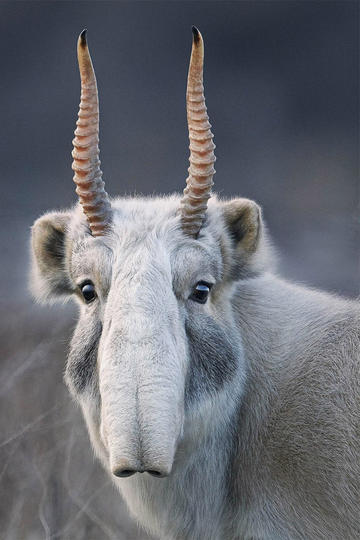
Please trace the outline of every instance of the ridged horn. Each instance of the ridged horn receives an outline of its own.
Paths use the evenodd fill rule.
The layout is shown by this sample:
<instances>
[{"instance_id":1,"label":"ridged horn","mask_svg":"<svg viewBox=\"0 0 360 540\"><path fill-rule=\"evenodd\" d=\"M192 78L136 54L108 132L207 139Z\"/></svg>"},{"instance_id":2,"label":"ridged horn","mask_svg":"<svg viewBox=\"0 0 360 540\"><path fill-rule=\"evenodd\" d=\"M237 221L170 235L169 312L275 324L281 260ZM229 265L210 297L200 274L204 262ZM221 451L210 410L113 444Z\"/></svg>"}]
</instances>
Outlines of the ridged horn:
<instances>
[{"instance_id":1,"label":"ridged horn","mask_svg":"<svg viewBox=\"0 0 360 540\"><path fill-rule=\"evenodd\" d=\"M189 174L181 203L181 219L183 231L190 236L197 237L205 218L207 206L213 184L213 175L215 174L214 163L216 159L214 153L215 146L213 142L213 136L205 102L203 80L204 46L201 34L196 27L192 27L193 35L192 51L188 75L186 100L187 106L187 117L190 145L190 166L188 170Z\"/></svg>"},{"instance_id":2,"label":"ridged horn","mask_svg":"<svg viewBox=\"0 0 360 540\"><path fill-rule=\"evenodd\" d=\"M111 224L112 218L111 205L102 180L102 172L100 168L99 151L99 112L98 95L96 79L86 40L86 30L83 30L78 38L77 49L78 60L81 82L81 98L75 135L72 154L73 160L72 168L75 173L73 179L77 186L76 191L90 227L93 236L100 236L104 234Z\"/></svg>"}]
</instances>

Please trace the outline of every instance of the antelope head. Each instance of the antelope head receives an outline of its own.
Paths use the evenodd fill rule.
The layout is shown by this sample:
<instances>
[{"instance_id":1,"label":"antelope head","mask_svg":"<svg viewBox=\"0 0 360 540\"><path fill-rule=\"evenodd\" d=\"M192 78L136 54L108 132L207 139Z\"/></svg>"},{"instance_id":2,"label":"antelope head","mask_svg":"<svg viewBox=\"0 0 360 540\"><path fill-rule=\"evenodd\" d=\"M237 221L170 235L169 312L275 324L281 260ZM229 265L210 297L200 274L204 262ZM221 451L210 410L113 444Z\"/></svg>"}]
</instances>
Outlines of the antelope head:
<instances>
[{"instance_id":1,"label":"antelope head","mask_svg":"<svg viewBox=\"0 0 360 540\"><path fill-rule=\"evenodd\" d=\"M109 198L104 188L99 158L99 111L96 79L84 30L79 37L77 50L81 81L81 100L73 146L73 168L79 204L67 211L47 213L36 221L32 229L32 263L31 286L35 297L41 301L74 298L79 306L79 320L71 342L65 377L69 389L82 408L95 449L107 469L117 477L126 477L138 472L146 472L159 477L168 475L181 457L177 449L188 440L199 441L205 425L211 424L212 415L208 413L226 399L227 405L241 390L246 372L240 335L233 321L232 300L235 282L258 275L265 268L263 230L259 207L247 198L221 202L211 193L215 162L213 138L205 104L203 81L204 44L200 32L193 27L193 40L187 87L187 115L190 143L190 167L183 196L174 195L155 198Z\"/></svg>"}]
</instances>

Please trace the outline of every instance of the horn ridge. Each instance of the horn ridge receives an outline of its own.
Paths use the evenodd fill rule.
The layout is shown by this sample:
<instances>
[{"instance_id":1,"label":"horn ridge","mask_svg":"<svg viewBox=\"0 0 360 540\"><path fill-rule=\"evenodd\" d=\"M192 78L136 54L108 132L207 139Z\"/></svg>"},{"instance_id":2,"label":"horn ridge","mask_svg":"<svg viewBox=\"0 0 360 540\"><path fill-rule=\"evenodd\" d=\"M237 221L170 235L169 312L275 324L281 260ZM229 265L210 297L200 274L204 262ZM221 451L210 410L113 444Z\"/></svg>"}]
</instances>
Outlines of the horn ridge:
<instances>
[{"instance_id":1,"label":"horn ridge","mask_svg":"<svg viewBox=\"0 0 360 540\"><path fill-rule=\"evenodd\" d=\"M78 117L76 124L75 137L72 142L73 146L72 156L73 160L72 168L75 173L73 179L77 186L76 191L81 205L86 216L93 236L102 236L110 226L112 219L111 205L102 180L102 172L100 168L99 152L99 109L97 83L86 39L86 30L83 30L78 38L77 51L81 83L81 94Z\"/></svg>"},{"instance_id":2,"label":"horn ridge","mask_svg":"<svg viewBox=\"0 0 360 540\"><path fill-rule=\"evenodd\" d=\"M188 129L189 133L190 165L188 169L189 174L186 180L186 185L180 205L182 230L188 235L196 238L205 219L208 200L211 195L211 189L213 185L213 177L215 170L213 165L216 159L214 152L215 146L205 102L203 80L204 47L202 35L196 27L192 27L193 39L191 56L188 75L186 99Z\"/></svg>"}]
</instances>

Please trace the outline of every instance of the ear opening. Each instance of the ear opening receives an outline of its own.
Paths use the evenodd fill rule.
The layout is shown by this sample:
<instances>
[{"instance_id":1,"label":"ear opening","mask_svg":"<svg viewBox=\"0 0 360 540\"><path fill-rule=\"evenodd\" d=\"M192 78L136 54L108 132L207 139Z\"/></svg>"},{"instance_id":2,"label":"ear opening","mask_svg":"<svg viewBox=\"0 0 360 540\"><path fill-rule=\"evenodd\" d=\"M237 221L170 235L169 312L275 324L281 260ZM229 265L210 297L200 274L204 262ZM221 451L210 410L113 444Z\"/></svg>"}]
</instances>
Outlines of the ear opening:
<instances>
[{"instance_id":1,"label":"ear opening","mask_svg":"<svg viewBox=\"0 0 360 540\"><path fill-rule=\"evenodd\" d=\"M236 248L248 253L252 253L256 250L258 243L261 230L261 209L255 202L247 199L236 199L224 204L223 213L227 227Z\"/></svg>"},{"instance_id":2,"label":"ear opening","mask_svg":"<svg viewBox=\"0 0 360 540\"><path fill-rule=\"evenodd\" d=\"M66 238L68 225L70 221L71 214L63 212L51 212L36 220L32 228L31 249L31 256L32 262L31 266L30 289L35 299L41 302L49 302L65 298L73 292L73 288L71 284L66 266Z\"/></svg>"},{"instance_id":3,"label":"ear opening","mask_svg":"<svg viewBox=\"0 0 360 540\"><path fill-rule=\"evenodd\" d=\"M238 279L243 279L257 275L268 267L269 263L269 255L268 244L265 237L264 225L262 220L261 209L257 203L248 199L239 198L223 203L222 208L223 216L229 239L233 249L231 257L230 269L230 278L235 280Z\"/></svg>"}]
</instances>

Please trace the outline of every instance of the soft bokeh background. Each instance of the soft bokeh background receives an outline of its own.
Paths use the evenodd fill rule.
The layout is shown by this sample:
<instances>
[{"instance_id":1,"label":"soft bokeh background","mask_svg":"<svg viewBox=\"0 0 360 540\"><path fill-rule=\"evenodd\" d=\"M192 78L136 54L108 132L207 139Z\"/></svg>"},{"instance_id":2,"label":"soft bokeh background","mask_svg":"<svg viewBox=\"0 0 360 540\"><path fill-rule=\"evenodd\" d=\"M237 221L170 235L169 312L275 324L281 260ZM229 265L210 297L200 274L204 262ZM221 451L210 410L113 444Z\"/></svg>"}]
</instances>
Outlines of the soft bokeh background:
<instances>
[{"instance_id":1,"label":"soft bokeh background","mask_svg":"<svg viewBox=\"0 0 360 540\"><path fill-rule=\"evenodd\" d=\"M68 539L87 540L147 538L130 519L119 497L94 459L83 422L62 381L67 343L77 315L73 307L35 307L27 291L29 226L43 211L70 206L75 200L70 151L79 98L79 85L75 49L78 32L87 27L101 98L101 152L104 174L109 194L169 192L183 189L187 166L188 148L184 102L192 23L200 27L206 42L206 95L217 146L216 190L223 196L242 195L259 201L281 259L280 269L284 276L341 294L356 296L359 291L359 37L359 2L293 2L168 2L0 2L0 25L1 215L0 219L1 287L0 459L0 537L9 540Z\"/></svg>"}]
</instances>

